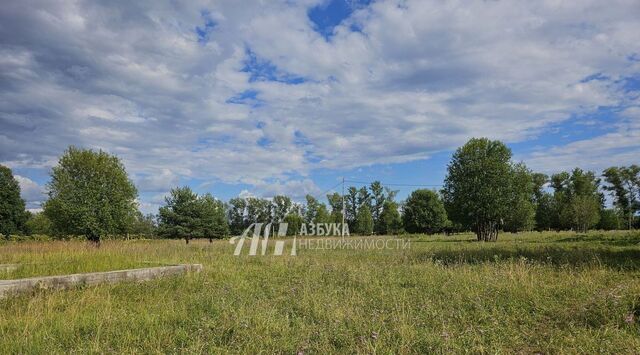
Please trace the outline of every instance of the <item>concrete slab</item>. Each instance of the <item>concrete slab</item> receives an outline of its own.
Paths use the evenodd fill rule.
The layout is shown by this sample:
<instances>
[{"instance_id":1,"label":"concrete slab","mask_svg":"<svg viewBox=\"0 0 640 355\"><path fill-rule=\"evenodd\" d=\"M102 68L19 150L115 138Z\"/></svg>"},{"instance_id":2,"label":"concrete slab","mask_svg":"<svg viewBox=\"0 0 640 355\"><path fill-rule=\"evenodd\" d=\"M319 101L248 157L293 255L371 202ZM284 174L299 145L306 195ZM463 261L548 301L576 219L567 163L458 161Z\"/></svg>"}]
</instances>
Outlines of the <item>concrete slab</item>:
<instances>
[{"instance_id":1,"label":"concrete slab","mask_svg":"<svg viewBox=\"0 0 640 355\"><path fill-rule=\"evenodd\" d=\"M183 274L189 272L199 272L203 269L201 264L184 264L180 265L122 270L103 272L75 274L55 276L37 277L12 280L0 280L0 298L13 294L20 293L29 292L36 289L64 289L74 287L80 285L93 285L103 283L114 283L126 281L145 281L167 276Z\"/></svg>"}]
</instances>

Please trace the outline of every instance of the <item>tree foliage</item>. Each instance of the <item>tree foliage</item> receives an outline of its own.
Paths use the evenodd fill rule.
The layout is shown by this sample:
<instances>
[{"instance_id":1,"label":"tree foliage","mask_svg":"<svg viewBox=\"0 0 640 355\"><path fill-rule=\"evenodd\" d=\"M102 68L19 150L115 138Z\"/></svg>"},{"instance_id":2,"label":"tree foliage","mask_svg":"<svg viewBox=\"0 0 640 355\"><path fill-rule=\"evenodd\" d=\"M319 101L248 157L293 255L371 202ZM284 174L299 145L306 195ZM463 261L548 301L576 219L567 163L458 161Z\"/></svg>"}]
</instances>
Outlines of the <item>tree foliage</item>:
<instances>
[{"instance_id":1,"label":"tree foliage","mask_svg":"<svg viewBox=\"0 0 640 355\"><path fill-rule=\"evenodd\" d=\"M628 167L610 167L603 172L603 176L608 184L604 186L604 190L610 192L614 200L614 205L620 210L629 230L633 227L633 220L635 215L640 209L640 166L636 165L632 165Z\"/></svg>"},{"instance_id":2,"label":"tree foliage","mask_svg":"<svg viewBox=\"0 0 640 355\"><path fill-rule=\"evenodd\" d=\"M122 163L117 157L104 152L70 147L60 159L57 166L52 169L51 180L48 185L49 200L44 204L44 212L51 221L54 233L65 235L84 235L90 241L99 242L102 236L127 233L137 209L135 200L137 196L137 190L129 179Z\"/></svg>"},{"instance_id":3,"label":"tree foliage","mask_svg":"<svg viewBox=\"0 0 640 355\"><path fill-rule=\"evenodd\" d=\"M359 208L356 219L356 226L355 233L363 235L371 235L373 232L373 218L369 206L366 204Z\"/></svg>"},{"instance_id":4,"label":"tree foliage","mask_svg":"<svg viewBox=\"0 0 640 355\"><path fill-rule=\"evenodd\" d=\"M419 189L412 192L406 200L403 207L403 221L404 229L410 233L425 233L429 234L441 232L446 225L448 218L444 205L437 192L426 189Z\"/></svg>"},{"instance_id":5,"label":"tree foliage","mask_svg":"<svg viewBox=\"0 0 640 355\"><path fill-rule=\"evenodd\" d=\"M12 234L16 234L24 231L25 226L28 216L25 210L25 203L20 194L20 186L18 182L14 177L11 170L7 167L0 165L0 235L7 237Z\"/></svg>"},{"instance_id":6,"label":"tree foliage","mask_svg":"<svg viewBox=\"0 0 640 355\"><path fill-rule=\"evenodd\" d=\"M448 168L448 174L445 180L443 195L448 214L452 221L472 230L476 233L478 240L485 241L493 241L497 239L498 231L501 221L508 216L513 204L513 167L511 161L511 151L501 141L494 141L484 138L473 138L455 152Z\"/></svg>"},{"instance_id":7,"label":"tree foliage","mask_svg":"<svg viewBox=\"0 0 640 355\"><path fill-rule=\"evenodd\" d=\"M165 205L159 209L159 222L158 231L161 236L172 238L184 238L188 245L190 239L199 238L206 238L210 240L217 238L221 238L229 234L229 229L225 214L224 204L209 194L199 196L186 186L172 189L169 196L165 198Z\"/></svg>"}]
</instances>

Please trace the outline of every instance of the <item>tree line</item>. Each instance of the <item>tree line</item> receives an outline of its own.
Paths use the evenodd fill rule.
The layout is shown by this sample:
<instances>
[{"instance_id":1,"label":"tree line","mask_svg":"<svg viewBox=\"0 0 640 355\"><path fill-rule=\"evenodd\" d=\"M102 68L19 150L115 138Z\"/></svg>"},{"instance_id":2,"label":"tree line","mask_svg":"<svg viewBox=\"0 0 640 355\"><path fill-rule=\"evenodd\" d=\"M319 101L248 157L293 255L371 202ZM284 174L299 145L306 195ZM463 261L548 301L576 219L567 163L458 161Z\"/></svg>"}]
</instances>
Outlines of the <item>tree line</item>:
<instances>
[{"instance_id":1,"label":"tree line","mask_svg":"<svg viewBox=\"0 0 640 355\"><path fill-rule=\"evenodd\" d=\"M224 202L209 194L199 195L187 187L177 187L171 190L157 215L144 215L138 210L137 191L119 158L105 152L69 147L51 172L51 178L47 186L48 199L43 205L43 212L32 214L25 210L25 203L20 196L20 187L9 168L0 165L0 232L3 236L41 234L57 237L82 236L95 243L106 237L137 236L191 239L198 238L216 239L240 234L252 223L274 223L287 222L289 235L298 232L302 223L340 223L344 220L352 234L367 235L376 234L429 233L473 231L480 241L495 241L499 231L514 232L537 230L573 230L584 232L590 229L631 229L638 226L640 206L640 169L637 165L607 168L600 177L593 172L577 168L549 176L531 171L524 163L512 161L512 151L503 142L476 137L455 151L447 168L447 173L442 190L417 189L403 201L396 201L397 192L377 181L365 186L348 186L344 197L336 192L326 195L326 204L316 196L307 195L303 202L296 202L283 194L269 199L255 197L243 198L237 197ZM613 208L605 208L605 195L611 196Z\"/></svg>"}]
</instances>

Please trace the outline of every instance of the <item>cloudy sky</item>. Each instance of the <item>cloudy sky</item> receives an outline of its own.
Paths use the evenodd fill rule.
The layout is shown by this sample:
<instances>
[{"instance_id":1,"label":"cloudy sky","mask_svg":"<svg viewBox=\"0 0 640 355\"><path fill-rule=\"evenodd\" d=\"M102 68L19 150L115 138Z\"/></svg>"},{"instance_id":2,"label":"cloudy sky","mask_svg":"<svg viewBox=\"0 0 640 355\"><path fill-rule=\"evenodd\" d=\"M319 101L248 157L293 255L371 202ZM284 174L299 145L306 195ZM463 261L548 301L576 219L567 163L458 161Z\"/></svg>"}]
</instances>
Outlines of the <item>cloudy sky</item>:
<instances>
[{"instance_id":1,"label":"cloudy sky","mask_svg":"<svg viewBox=\"0 0 640 355\"><path fill-rule=\"evenodd\" d=\"M205 1L10 1L0 5L0 163L12 167L19 180L30 209L39 207L50 169L68 145L105 150L121 157L139 190L142 210L154 213L169 188L184 184L224 199L240 195L271 196L282 192L298 198L307 194L320 194L337 183L341 176L358 181L378 180L402 184L441 184L452 151L471 137L483 136L508 142L517 159L540 171L550 173L577 166L598 171L607 166L640 163L640 2L636 0L532 1L262 1ZM400 187L402 198L413 187Z\"/></svg>"}]
</instances>

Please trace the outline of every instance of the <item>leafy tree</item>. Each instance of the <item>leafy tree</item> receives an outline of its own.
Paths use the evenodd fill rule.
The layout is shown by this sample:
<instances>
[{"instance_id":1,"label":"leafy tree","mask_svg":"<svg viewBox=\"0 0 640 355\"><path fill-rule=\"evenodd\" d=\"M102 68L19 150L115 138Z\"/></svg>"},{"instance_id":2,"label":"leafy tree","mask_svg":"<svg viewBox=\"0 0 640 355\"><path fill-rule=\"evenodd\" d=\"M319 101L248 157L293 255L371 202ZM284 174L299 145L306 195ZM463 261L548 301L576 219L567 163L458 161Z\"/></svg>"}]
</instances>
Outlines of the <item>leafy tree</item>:
<instances>
[{"instance_id":1,"label":"leafy tree","mask_svg":"<svg viewBox=\"0 0 640 355\"><path fill-rule=\"evenodd\" d=\"M386 198L382 184L378 181L375 181L370 184L369 188L371 192L371 211L374 222L374 229L379 233L379 226L380 218Z\"/></svg>"},{"instance_id":2,"label":"leafy tree","mask_svg":"<svg viewBox=\"0 0 640 355\"><path fill-rule=\"evenodd\" d=\"M633 220L635 215L640 209L640 166L636 165L632 165L628 167L611 167L605 170L603 174L608 185L604 185L604 190L611 192L614 199L614 204L622 213L629 230L633 227Z\"/></svg>"},{"instance_id":3,"label":"leafy tree","mask_svg":"<svg viewBox=\"0 0 640 355\"><path fill-rule=\"evenodd\" d=\"M322 203L320 203L318 207L316 216L312 222L315 223L331 223L333 220L332 216L329 213L326 205Z\"/></svg>"},{"instance_id":4,"label":"leafy tree","mask_svg":"<svg viewBox=\"0 0 640 355\"><path fill-rule=\"evenodd\" d=\"M44 213L40 212L41 213L35 213L30 215L26 223L26 229L29 234L40 235L52 235L52 224L48 217Z\"/></svg>"},{"instance_id":5,"label":"leafy tree","mask_svg":"<svg viewBox=\"0 0 640 355\"><path fill-rule=\"evenodd\" d=\"M198 196L188 186L171 189L169 196L165 197L165 206L159 208L159 224L158 231L160 236L171 238L184 238L188 245L189 240L196 237L199 222L198 207Z\"/></svg>"},{"instance_id":6,"label":"leafy tree","mask_svg":"<svg viewBox=\"0 0 640 355\"><path fill-rule=\"evenodd\" d=\"M230 226L230 233L233 235L241 235L248 226L248 224L245 218L245 214L247 206L246 200L238 197L230 199L227 207L228 211L228 218Z\"/></svg>"},{"instance_id":7,"label":"leafy tree","mask_svg":"<svg viewBox=\"0 0 640 355\"><path fill-rule=\"evenodd\" d=\"M314 197L310 195L306 195L305 200L306 198L306 205L304 219L305 223L313 223L316 219L319 211L320 205L319 201Z\"/></svg>"},{"instance_id":8,"label":"leafy tree","mask_svg":"<svg viewBox=\"0 0 640 355\"><path fill-rule=\"evenodd\" d=\"M330 220L331 223L342 223L342 197L339 193L335 192L332 194L328 194L327 197L328 202L331 209Z\"/></svg>"},{"instance_id":9,"label":"leafy tree","mask_svg":"<svg viewBox=\"0 0 640 355\"><path fill-rule=\"evenodd\" d=\"M166 205L159 209L159 222L158 231L161 236L172 238L184 238L187 245L192 238L206 238L211 241L215 238L221 238L229 234L229 228L225 213L224 205L221 201L217 200L209 193L199 196L195 193L187 186L172 189L169 196L165 198Z\"/></svg>"},{"instance_id":10,"label":"leafy tree","mask_svg":"<svg viewBox=\"0 0 640 355\"><path fill-rule=\"evenodd\" d=\"M621 221L618 211L614 209L603 209L600 214L600 220L598 223L597 228L603 230L616 230L620 229Z\"/></svg>"},{"instance_id":11,"label":"leafy tree","mask_svg":"<svg viewBox=\"0 0 640 355\"><path fill-rule=\"evenodd\" d=\"M366 187L361 187L358 191L357 202L358 210L362 205L366 205L368 206L370 211L372 210L372 197Z\"/></svg>"},{"instance_id":12,"label":"leafy tree","mask_svg":"<svg viewBox=\"0 0 640 355\"><path fill-rule=\"evenodd\" d=\"M454 153L452 160L448 166L448 174L445 180L443 195L448 214L453 221L473 230L480 241L496 241L498 234L498 229L502 220L508 215L512 206L512 177L511 150L499 141L494 141L484 138L473 138Z\"/></svg>"},{"instance_id":13,"label":"leafy tree","mask_svg":"<svg viewBox=\"0 0 640 355\"><path fill-rule=\"evenodd\" d=\"M292 236L297 234L301 229L303 221L303 219L300 215L292 213L290 213L284 218L283 222L288 223L287 231L287 235Z\"/></svg>"},{"instance_id":14,"label":"leafy tree","mask_svg":"<svg viewBox=\"0 0 640 355\"><path fill-rule=\"evenodd\" d=\"M271 202L265 199L259 198L251 197L247 199L247 219L249 223L267 223L271 222L272 218L272 207Z\"/></svg>"},{"instance_id":15,"label":"leafy tree","mask_svg":"<svg viewBox=\"0 0 640 355\"><path fill-rule=\"evenodd\" d=\"M400 233L402 226L402 220L400 214L398 210L399 209L398 204L393 201L387 200L383 206L382 213L380 214L378 228L378 233L384 235L394 235Z\"/></svg>"},{"instance_id":16,"label":"leafy tree","mask_svg":"<svg viewBox=\"0 0 640 355\"><path fill-rule=\"evenodd\" d=\"M210 194L208 193L199 197L197 203L198 234L212 242L212 239L219 239L229 235L229 227L225 215L224 205L221 200L217 200Z\"/></svg>"},{"instance_id":17,"label":"leafy tree","mask_svg":"<svg viewBox=\"0 0 640 355\"><path fill-rule=\"evenodd\" d=\"M412 192L405 202L403 208L403 221L404 229L410 233L426 233L430 234L440 232L446 226L447 220L447 214L443 203L439 196L436 192L426 189L419 189Z\"/></svg>"},{"instance_id":18,"label":"leafy tree","mask_svg":"<svg viewBox=\"0 0 640 355\"><path fill-rule=\"evenodd\" d=\"M57 166L52 169L51 180L48 186L49 199L44 205L44 213L51 221L55 233L69 235L84 235L88 240L99 243L102 236L113 234L125 234L130 228L130 224L137 209L135 200L137 196L137 190L129 179L122 163L118 158L103 151L96 151L71 147L60 158Z\"/></svg>"},{"instance_id":19,"label":"leafy tree","mask_svg":"<svg viewBox=\"0 0 640 355\"><path fill-rule=\"evenodd\" d=\"M278 195L273 197L273 202L272 200L273 208L272 206L273 214L273 223L279 223L283 221L285 217L290 211L292 207L292 202L290 198L286 196L282 195Z\"/></svg>"},{"instance_id":20,"label":"leafy tree","mask_svg":"<svg viewBox=\"0 0 640 355\"><path fill-rule=\"evenodd\" d=\"M504 219L504 225L503 227L505 231L514 232L529 230L533 229L535 222L535 193L540 191L535 191L537 187L534 182L532 173L523 163L513 165L511 189L512 187L510 208Z\"/></svg>"},{"instance_id":21,"label":"leafy tree","mask_svg":"<svg viewBox=\"0 0 640 355\"><path fill-rule=\"evenodd\" d=\"M25 202L20 196L20 187L18 181L14 178L11 169L0 164L0 234L8 237L12 234L15 234L23 230L29 214L25 213Z\"/></svg>"},{"instance_id":22,"label":"leafy tree","mask_svg":"<svg viewBox=\"0 0 640 355\"><path fill-rule=\"evenodd\" d=\"M554 196L556 207L556 212L558 219L556 223L558 228L574 228L579 231L584 232L597 224L604 201L604 197L599 191L599 185L600 181L593 172L586 172L576 167L570 174L566 172L552 175L551 184L554 189Z\"/></svg>"},{"instance_id":23,"label":"leafy tree","mask_svg":"<svg viewBox=\"0 0 640 355\"><path fill-rule=\"evenodd\" d=\"M371 212L368 205L364 204L359 209L357 214L356 223L356 233L363 235L371 235L373 232L373 220Z\"/></svg>"},{"instance_id":24,"label":"leafy tree","mask_svg":"<svg viewBox=\"0 0 640 355\"><path fill-rule=\"evenodd\" d=\"M358 189L352 186L348 188L347 193L345 197L345 217L346 221L350 227L350 229L354 229L355 225L356 218L358 206Z\"/></svg>"},{"instance_id":25,"label":"leafy tree","mask_svg":"<svg viewBox=\"0 0 640 355\"><path fill-rule=\"evenodd\" d=\"M541 231L544 230L549 230L553 228L557 225L557 210L556 201L552 194L544 192L537 200L536 213L536 229Z\"/></svg>"},{"instance_id":26,"label":"leafy tree","mask_svg":"<svg viewBox=\"0 0 640 355\"><path fill-rule=\"evenodd\" d=\"M151 238L155 236L157 231L157 228L155 220L155 216L152 214L143 215L141 211L136 211L133 222L130 227L130 233L136 236Z\"/></svg>"},{"instance_id":27,"label":"leafy tree","mask_svg":"<svg viewBox=\"0 0 640 355\"><path fill-rule=\"evenodd\" d=\"M600 218L600 203L594 196L580 195L572 199L570 207L570 213L571 222L578 232L586 232L598 223Z\"/></svg>"}]
</instances>

